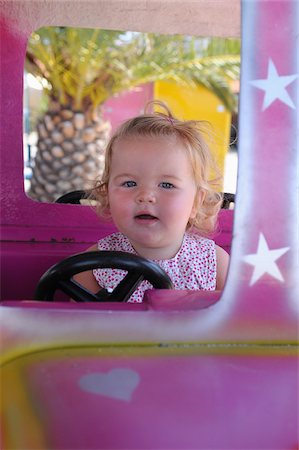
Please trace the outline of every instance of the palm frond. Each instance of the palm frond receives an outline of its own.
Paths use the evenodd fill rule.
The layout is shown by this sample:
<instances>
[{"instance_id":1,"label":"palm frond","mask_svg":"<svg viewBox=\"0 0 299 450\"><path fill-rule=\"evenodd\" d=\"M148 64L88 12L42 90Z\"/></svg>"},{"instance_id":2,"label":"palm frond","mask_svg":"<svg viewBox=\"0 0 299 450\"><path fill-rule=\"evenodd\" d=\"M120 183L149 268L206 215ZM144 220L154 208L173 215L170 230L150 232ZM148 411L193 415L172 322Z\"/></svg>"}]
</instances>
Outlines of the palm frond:
<instances>
[{"instance_id":1,"label":"palm frond","mask_svg":"<svg viewBox=\"0 0 299 450\"><path fill-rule=\"evenodd\" d=\"M128 33L119 31L80 29L60 27L46 27L32 34L29 41L26 60L26 69L33 75L47 79L50 87L49 94L63 103L71 102L75 108L80 108L83 104L95 108L113 95L145 83L161 80L171 80L181 84L202 85L213 91L221 100L227 109L231 110L235 108L235 97L230 88L230 81L239 79L240 59L240 42L235 39L205 38L188 37L178 35L170 36L147 33Z\"/></svg>"}]
</instances>

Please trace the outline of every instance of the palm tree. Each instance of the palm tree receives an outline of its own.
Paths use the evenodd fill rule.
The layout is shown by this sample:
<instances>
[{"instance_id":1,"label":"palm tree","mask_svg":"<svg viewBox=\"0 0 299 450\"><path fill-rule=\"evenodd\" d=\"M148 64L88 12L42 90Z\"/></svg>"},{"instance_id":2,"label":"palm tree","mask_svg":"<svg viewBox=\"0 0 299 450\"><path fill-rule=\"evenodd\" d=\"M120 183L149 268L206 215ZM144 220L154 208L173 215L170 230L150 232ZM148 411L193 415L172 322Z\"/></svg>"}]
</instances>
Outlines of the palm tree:
<instances>
[{"instance_id":1,"label":"palm tree","mask_svg":"<svg viewBox=\"0 0 299 450\"><path fill-rule=\"evenodd\" d=\"M105 145L110 131L110 124L102 120L101 107L106 100L115 95L146 83L161 80L169 80L184 84L202 85L213 91L217 95L228 110L234 111L236 107L236 99L230 87L230 82L239 78L240 54L240 40L215 38L211 39L179 36L164 36L147 33L131 33L119 31L80 29L61 27L46 27L32 34L29 41L26 58L26 70L42 81L48 98L48 108L37 123L38 139L38 149L33 170L29 195L36 200L53 201L59 196L69 191L88 187L88 182L100 174L103 166Z\"/></svg>"}]
</instances>

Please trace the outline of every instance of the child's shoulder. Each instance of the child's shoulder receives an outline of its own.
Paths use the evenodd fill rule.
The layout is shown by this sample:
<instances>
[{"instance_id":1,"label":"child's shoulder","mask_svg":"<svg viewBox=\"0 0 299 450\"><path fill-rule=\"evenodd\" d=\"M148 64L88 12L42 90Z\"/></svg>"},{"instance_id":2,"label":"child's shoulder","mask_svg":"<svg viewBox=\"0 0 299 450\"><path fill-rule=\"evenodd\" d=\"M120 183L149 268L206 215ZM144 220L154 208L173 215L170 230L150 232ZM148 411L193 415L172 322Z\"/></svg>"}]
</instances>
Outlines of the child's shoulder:
<instances>
[{"instance_id":1,"label":"child's shoulder","mask_svg":"<svg viewBox=\"0 0 299 450\"><path fill-rule=\"evenodd\" d=\"M214 261L216 258L216 249L215 242L212 240L202 236L198 233L186 232L183 245L181 249L181 254L186 256L187 254L189 259L201 259L201 260L205 259Z\"/></svg>"},{"instance_id":2,"label":"child's shoulder","mask_svg":"<svg viewBox=\"0 0 299 450\"><path fill-rule=\"evenodd\" d=\"M187 232L185 235L185 239L187 244L190 245L194 245L202 247L215 248L215 243L212 239L205 237L201 236L199 233L195 232Z\"/></svg>"},{"instance_id":3,"label":"child's shoulder","mask_svg":"<svg viewBox=\"0 0 299 450\"><path fill-rule=\"evenodd\" d=\"M115 232L113 233L108 235L98 240L98 244L100 244L106 242L114 242L122 240L123 234L119 232Z\"/></svg>"}]
</instances>

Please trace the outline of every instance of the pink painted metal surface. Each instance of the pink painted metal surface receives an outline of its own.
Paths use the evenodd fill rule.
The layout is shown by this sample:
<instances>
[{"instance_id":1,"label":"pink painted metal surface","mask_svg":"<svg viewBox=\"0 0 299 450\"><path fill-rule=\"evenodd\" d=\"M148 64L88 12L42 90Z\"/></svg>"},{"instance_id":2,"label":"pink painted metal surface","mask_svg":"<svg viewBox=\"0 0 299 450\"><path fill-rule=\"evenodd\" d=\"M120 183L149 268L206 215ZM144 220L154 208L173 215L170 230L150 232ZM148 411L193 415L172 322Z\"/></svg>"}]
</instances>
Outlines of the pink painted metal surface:
<instances>
[{"instance_id":1,"label":"pink painted metal surface","mask_svg":"<svg viewBox=\"0 0 299 450\"><path fill-rule=\"evenodd\" d=\"M184 354L176 354L162 349L144 350L142 355L132 349L126 354L109 350L102 350L100 358L98 348L78 348L71 349L57 349L24 356L12 362L11 370L24 373L27 395L25 400L35 407L27 411L32 429L40 427L40 421L46 421L38 438L39 448L56 449L122 448L139 449L143 448L186 449L196 448L209 449L296 449L297 423L289 417L296 417L296 403L291 401L298 381L296 375L296 355L265 352L257 350L242 353L217 349L206 351L190 347ZM24 442L27 432L22 430L16 441ZM24 421L19 409L16 414L19 421ZM255 431L261 428L258 439ZM283 401L279 395L283 391Z\"/></svg>"},{"instance_id":2,"label":"pink painted metal surface","mask_svg":"<svg viewBox=\"0 0 299 450\"><path fill-rule=\"evenodd\" d=\"M0 309L2 357L2 375L6 388L1 400L4 429L2 448L119 448L278 449L296 449L299 443L298 430L298 221L296 189L298 178L298 31L299 5L297 1L246 1L242 1L242 72L241 87L238 188L229 276L223 293L150 291L146 296L144 305L94 305L5 302ZM99 221L91 210L82 206L37 204L25 196L23 190L22 129L23 64L27 37L33 29L48 24L83 25L121 27L142 30L197 33L199 28L218 26L221 34L237 33L232 19L236 2L217 1L221 14L210 14L216 2L204 1L168 2L134 2L134 7L111 0L99 2L70 2L20 2L3 2L1 21L1 100L1 129L1 206L2 272L7 282L6 299L27 299L43 266L68 254L75 253L109 232L111 225ZM224 222L231 224L232 212L224 213Z\"/></svg>"}]
</instances>

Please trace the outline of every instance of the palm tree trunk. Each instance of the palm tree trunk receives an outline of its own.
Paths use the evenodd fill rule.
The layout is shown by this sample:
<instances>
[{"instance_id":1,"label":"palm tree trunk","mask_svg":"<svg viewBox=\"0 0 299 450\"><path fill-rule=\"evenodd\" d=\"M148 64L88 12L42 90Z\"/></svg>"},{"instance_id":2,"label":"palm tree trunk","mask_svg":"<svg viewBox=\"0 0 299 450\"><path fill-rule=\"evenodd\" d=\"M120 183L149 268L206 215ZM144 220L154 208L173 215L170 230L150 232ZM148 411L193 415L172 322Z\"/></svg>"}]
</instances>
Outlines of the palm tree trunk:
<instances>
[{"instance_id":1,"label":"palm tree trunk","mask_svg":"<svg viewBox=\"0 0 299 450\"><path fill-rule=\"evenodd\" d=\"M73 111L71 107L62 106L56 101L52 99L48 111L39 121L37 125L38 139L36 156L34 162L30 187L28 195L35 200L52 202L65 193L79 189L89 189L96 178L102 174L104 162L104 153L111 127L109 122L104 121L99 114L90 116L89 112L81 111Z\"/></svg>"}]
</instances>

